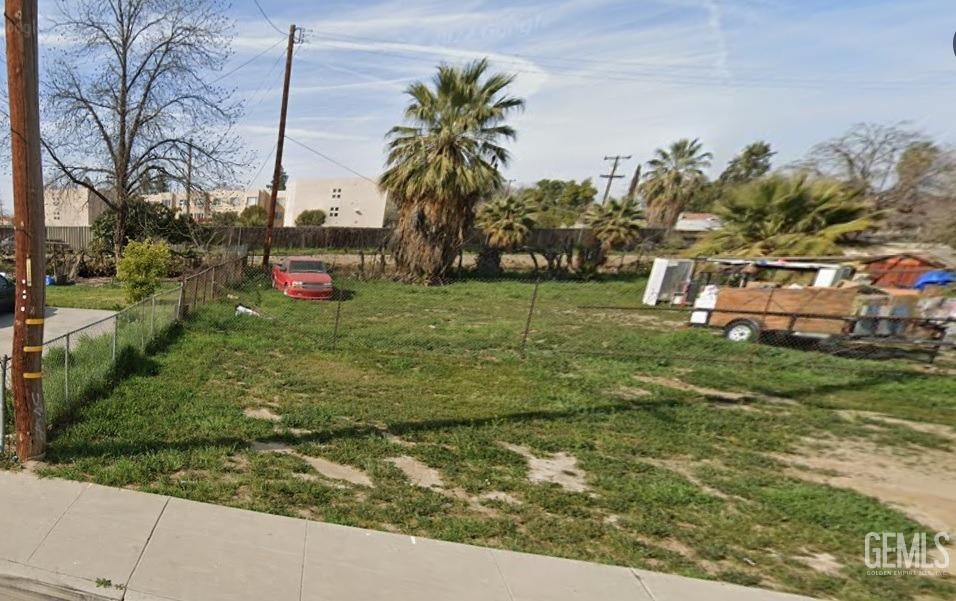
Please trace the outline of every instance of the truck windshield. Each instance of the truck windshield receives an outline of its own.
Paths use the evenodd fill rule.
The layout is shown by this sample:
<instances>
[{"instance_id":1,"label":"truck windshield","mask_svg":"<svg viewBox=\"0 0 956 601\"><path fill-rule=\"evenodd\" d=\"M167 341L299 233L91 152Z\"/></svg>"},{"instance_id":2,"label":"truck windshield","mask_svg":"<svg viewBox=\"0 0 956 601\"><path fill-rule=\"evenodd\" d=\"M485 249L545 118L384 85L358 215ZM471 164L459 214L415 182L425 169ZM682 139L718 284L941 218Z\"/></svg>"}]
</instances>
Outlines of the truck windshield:
<instances>
[{"instance_id":1,"label":"truck windshield","mask_svg":"<svg viewBox=\"0 0 956 601\"><path fill-rule=\"evenodd\" d=\"M315 261L294 261L290 262L288 269L289 272L298 273L323 273L327 271L323 262L317 260Z\"/></svg>"}]
</instances>

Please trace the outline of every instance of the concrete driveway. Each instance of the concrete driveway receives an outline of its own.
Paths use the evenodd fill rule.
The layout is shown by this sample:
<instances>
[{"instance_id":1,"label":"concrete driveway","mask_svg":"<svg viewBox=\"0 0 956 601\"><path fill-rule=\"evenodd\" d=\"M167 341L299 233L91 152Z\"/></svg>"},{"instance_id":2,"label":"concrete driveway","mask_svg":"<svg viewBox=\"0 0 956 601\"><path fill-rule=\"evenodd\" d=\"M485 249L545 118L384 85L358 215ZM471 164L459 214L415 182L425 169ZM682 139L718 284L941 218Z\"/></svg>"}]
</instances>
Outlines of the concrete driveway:
<instances>
[{"instance_id":1,"label":"concrete driveway","mask_svg":"<svg viewBox=\"0 0 956 601\"><path fill-rule=\"evenodd\" d=\"M44 326L44 340L46 341L56 338L74 330L81 328L114 315L115 311L89 309L46 307L46 320ZM9 354L12 350L14 313L7 313L0 316L0 354ZM107 321L86 332L92 334L110 331L112 327L112 321Z\"/></svg>"}]
</instances>

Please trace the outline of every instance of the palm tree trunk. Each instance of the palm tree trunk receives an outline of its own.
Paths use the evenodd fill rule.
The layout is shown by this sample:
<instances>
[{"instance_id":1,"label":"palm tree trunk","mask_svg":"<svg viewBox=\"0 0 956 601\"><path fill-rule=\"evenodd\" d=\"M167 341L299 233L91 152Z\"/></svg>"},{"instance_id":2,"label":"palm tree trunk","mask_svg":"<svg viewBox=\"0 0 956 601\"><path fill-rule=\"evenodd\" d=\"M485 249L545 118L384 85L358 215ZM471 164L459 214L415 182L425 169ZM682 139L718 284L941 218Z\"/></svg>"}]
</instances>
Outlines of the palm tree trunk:
<instances>
[{"instance_id":1,"label":"palm tree trunk","mask_svg":"<svg viewBox=\"0 0 956 601\"><path fill-rule=\"evenodd\" d=\"M473 212L440 205L407 202L400 207L397 223L392 240L396 265L400 278L407 281L434 284L444 283L450 275L464 240L464 233L470 225Z\"/></svg>"}]
</instances>

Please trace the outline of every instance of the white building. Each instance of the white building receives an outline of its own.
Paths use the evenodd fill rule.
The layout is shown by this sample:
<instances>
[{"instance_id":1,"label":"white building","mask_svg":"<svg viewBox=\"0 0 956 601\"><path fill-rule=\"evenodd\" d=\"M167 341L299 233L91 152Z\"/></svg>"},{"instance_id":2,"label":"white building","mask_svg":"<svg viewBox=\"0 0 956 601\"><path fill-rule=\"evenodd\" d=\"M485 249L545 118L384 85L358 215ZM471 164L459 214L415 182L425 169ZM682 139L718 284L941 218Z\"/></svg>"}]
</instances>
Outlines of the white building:
<instances>
[{"instance_id":1,"label":"white building","mask_svg":"<svg viewBox=\"0 0 956 601\"><path fill-rule=\"evenodd\" d=\"M386 195L380 191L376 183L365 179L357 178L307 178L290 180L287 184L285 214L283 223L284 227L294 227L297 216L306 210L321 209L326 215L325 227L340 227L381 228L384 222Z\"/></svg>"},{"instance_id":2,"label":"white building","mask_svg":"<svg viewBox=\"0 0 956 601\"><path fill-rule=\"evenodd\" d=\"M45 226L91 226L95 219L107 210L106 204L98 197L85 188L77 187L66 187L62 188L44 188L44 198Z\"/></svg>"}]
</instances>

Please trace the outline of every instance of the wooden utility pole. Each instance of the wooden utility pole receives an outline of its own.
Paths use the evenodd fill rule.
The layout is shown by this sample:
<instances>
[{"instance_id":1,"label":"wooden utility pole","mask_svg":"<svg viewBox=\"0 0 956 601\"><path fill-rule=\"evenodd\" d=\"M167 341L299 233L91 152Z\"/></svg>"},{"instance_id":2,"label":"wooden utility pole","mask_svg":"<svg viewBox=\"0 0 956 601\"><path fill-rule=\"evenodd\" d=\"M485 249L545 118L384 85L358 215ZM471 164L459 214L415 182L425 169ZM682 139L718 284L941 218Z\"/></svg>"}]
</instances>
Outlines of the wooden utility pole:
<instances>
[{"instance_id":1,"label":"wooden utility pole","mask_svg":"<svg viewBox=\"0 0 956 601\"><path fill-rule=\"evenodd\" d=\"M14 203L16 293L12 361L12 385L16 426L16 450L21 461L43 457L46 446L46 423L42 381L42 351L45 296L45 235L38 90L37 0L5 0L5 25L11 143L13 195Z\"/></svg>"},{"instance_id":2,"label":"wooden utility pole","mask_svg":"<svg viewBox=\"0 0 956 601\"><path fill-rule=\"evenodd\" d=\"M629 160L631 156L614 155L616 156L605 156L604 161L613 161L612 169L610 174L602 174L600 177L608 180L606 188L602 200L602 204L606 204L609 195L610 189L614 179L619 179L625 177L622 175L616 175L617 170L621 160Z\"/></svg>"},{"instance_id":3,"label":"wooden utility pole","mask_svg":"<svg viewBox=\"0 0 956 601\"><path fill-rule=\"evenodd\" d=\"M186 216L191 218L191 202L192 180L192 143L191 139L188 143L187 152L187 162L186 185Z\"/></svg>"},{"instance_id":4,"label":"wooden utility pole","mask_svg":"<svg viewBox=\"0 0 956 601\"><path fill-rule=\"evenodd\" d=\"M277 145L276 147L275 164L270 195L270 200L267 212L267 220L265 236L263 246L263 254L262 263L263 267L268 268L269 264L272 242L278 191L281 177L283 152L289 91L290 85L293 54L296 32L296 27L293 23L289 29L287 48L287 58L285 68Z\"/></svg>"}]
</instances>

